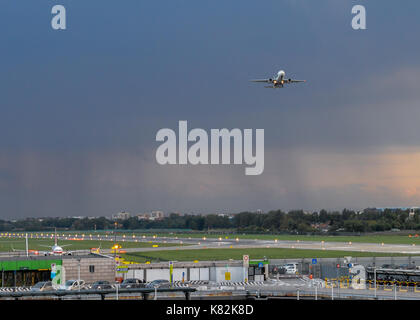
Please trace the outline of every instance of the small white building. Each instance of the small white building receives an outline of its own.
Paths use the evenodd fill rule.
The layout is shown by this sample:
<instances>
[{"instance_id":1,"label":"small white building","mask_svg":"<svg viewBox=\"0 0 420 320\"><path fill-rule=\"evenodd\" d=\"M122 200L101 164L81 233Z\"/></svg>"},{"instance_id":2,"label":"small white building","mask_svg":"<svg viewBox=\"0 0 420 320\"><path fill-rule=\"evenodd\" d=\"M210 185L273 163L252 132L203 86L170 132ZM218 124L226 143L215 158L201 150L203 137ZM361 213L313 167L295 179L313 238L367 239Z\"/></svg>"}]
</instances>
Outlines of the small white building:
<instances>
[{"instance_id":1,"label":"small white building","mask_svg":"<svg viewBox=\"0 0 420 320\"><path fill-rule=\"evenodd\" d=\"M130 213L128 212L123 211L121 212L120 212L112 216L113 219L116 220L120 219L122 220L126 220L130 218Z\"/></svg>"},{"instance_id":2,"label":"small white building","mask_svg":"<svg viewBox=\"0 0 420 320\"><path fill-rule=\"evenodd\" d=\"M197 280L217 282L242 282L246 280L253 281L264 281L268 276L268 263L261 267L256 265L244 266L242 261L210 261L206 262L173 262L173 281L192 281ZM168 261L163 263L141 264L131 264L123 266L125 272L121 275L125 278L136 278L147 282L159 279L170 280L170 271Z\"/></svg>"}]
</instances>

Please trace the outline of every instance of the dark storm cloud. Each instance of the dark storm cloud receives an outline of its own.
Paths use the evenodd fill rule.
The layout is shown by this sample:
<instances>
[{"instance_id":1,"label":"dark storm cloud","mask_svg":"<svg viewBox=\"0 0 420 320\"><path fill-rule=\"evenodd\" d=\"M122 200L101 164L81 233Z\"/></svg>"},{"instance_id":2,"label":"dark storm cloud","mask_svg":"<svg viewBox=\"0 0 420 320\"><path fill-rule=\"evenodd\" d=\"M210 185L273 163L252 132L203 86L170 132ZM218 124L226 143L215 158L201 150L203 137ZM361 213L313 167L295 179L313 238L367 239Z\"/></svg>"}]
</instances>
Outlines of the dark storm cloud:
<instances>
[{"instance_id":1,"label":"dark storm cloud","mask_svg":"<svg viewBox=\"0 0 420 320\"><path fill-rule=\"evenodd\" d=\"M350 26L352 1L189 1L179 2L125 1L124 5L110 1L62 1L68 12L68 30L59 33L50 28L50 11L54 1L37 2L22 0L0 4L1 53L0 186L0 217L15 217L49 215L108 215L124 209L133 213L155 209L192 212L253 210L279 208L321 208L360 207L378 204L414 203L418 200L417 174L407 181L404 168L416 168L420 133L416 120L420 118L418 80L420 73L419 42L413 40L420 30L420 23L416 16L420 5L414 1L398 5L390 1L370 1L365 3L368 13L368 30L355 32ZM266 153L264 174L254 177L244 176L244 166L158 166L155 160L155 134L161 128L177 129L178 120L188 120L189 128L265 128ZM284 90L268 90L247 81L252 78L271 76L281 68L291 77L307 79L309 83L289 87ZM385 162L378 169L378 158Z\"/></svg>"}]
</instances>

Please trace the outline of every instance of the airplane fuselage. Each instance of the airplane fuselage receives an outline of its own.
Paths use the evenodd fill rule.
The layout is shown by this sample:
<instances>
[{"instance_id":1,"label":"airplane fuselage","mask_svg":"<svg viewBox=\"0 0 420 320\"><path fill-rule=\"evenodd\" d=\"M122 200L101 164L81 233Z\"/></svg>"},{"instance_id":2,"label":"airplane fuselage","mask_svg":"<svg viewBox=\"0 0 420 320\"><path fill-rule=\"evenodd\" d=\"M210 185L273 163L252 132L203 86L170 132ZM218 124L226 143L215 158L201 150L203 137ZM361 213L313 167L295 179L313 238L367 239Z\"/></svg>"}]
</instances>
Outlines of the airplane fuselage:
<instances>
[{"instance_id":1,"label":"airplane fuselage","mask_svg":"<svg viewBox=\"0 0 420 320\"><path fill-rule=\"evenodd\" d=\"M55 244L52 248L52 254L63 254L63 250L60 246L56 245Z\"/></svg>"},{"instance_id":2,"label":"airplane fuselage","mask_svg":"<svg viewBox=\"0 0 420 320\"><path fill-rule=\"evenodd\" d=\"M271 79L274 86L278 86L283 87L284 83L288 82L285 79L285 71L281 70L280 70L274 78L275 79Z\"/></svg>"}]
</instances>

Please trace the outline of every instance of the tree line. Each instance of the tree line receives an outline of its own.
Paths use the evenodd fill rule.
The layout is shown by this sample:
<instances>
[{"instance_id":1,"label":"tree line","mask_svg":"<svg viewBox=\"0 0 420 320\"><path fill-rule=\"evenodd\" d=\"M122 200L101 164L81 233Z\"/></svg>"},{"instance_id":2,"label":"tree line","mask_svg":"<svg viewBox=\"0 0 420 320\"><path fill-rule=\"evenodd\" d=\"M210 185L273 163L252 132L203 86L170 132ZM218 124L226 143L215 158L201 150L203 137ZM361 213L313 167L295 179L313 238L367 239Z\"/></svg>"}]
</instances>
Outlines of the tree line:
<instances>
[{"instance_id":1,"label":"tree line","mask_svg":"<svg viewBox=\"0 0 420 320\"><path fill-rule=\"evenodd\" d=\"M265 213L243 212L232 215L219 215L215 214L201 215L188 215L171 214L159 220L143 220L136 217L114 220L105 217L91 218L59 218L55 217L37 218L29 218L11 221L0 220L0 231L52 231L55 227L59 230L112 230L116 228L126 230L151 229L179 229L195 231L206 231L223 230L227 232L258 233L274 233L313 234L326 232L331 233L343 232L356 233L387 231L394 229L407 230L420 230L420 212L416 211L413 217L409 217L408 210L395 210L387 209L383 211L375 209L366 209L361 213L351 210L345 209L341 211L330 211L322 210L318 212L306 213L301 210L297 210L286 212L278 210Z\"/></svg>"}]
</instances>

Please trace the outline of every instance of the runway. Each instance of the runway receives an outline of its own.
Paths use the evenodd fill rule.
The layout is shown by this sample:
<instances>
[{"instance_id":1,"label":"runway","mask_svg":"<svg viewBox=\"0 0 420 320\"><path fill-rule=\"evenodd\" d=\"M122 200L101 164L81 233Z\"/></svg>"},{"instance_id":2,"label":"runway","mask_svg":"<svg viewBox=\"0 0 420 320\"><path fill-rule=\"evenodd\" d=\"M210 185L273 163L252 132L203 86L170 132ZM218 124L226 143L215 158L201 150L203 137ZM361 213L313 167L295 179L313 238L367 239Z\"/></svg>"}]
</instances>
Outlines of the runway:
<instances>
[{"instance_id":1,"label":"runway","mask_svg":"<svg viewBox=\"0 0 420 320\"><path fill-rule=\"evenodd\" d=\"M116 236L94 235L81 235L58 235L58 241L75 239L87 241L91 240L100 241L115 241L120 244L126 252L144 252L178 250L222 249L231 248L239 249L246 248L277 248L296 249L319 250L349 251L358 252L396 253L407 254L420 254L420 246L404 244L368 243L352 242L309 241L295 240L269 240L247 239L231 238L227 239L223 238L208 238L204 236L201 238L161 237L155 236L132 236L120 235ZM124 242L133 242L157 244L172 244L175 246L159 246L144 248L124 248ZM41 234L37 233L36 239L52 239L51 234ZM100 252L107 253L111 253L112 249L106 249L102 248ZM22 235L16 235L15 238L22 238Z\"/></svg>"},{"instance_id":2,"label":"runway","mask_svg":"<svg viewBox=\"0 0 420 320\"><path fill-rule=\"evenodd\" d=\"M290 241L247 239L228 239L202 238L198 239L190 238L168 237L145 237L141 241L150 242L180 244L179 246L146 248L127 248L126 252L143 252L169 250L188 250L211 249L236 248L236 249L247 248L279 248L296 249L319 250L350 251L359 252L399 253L406 254L420 254L420 246L397 244L365 243L314 241ZM126 238L117 237L117 241L134 241Z\"/></svg>"}]
</instances>

